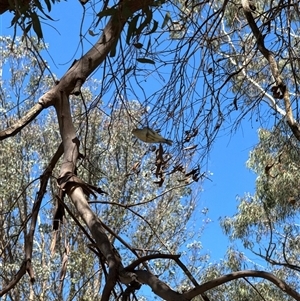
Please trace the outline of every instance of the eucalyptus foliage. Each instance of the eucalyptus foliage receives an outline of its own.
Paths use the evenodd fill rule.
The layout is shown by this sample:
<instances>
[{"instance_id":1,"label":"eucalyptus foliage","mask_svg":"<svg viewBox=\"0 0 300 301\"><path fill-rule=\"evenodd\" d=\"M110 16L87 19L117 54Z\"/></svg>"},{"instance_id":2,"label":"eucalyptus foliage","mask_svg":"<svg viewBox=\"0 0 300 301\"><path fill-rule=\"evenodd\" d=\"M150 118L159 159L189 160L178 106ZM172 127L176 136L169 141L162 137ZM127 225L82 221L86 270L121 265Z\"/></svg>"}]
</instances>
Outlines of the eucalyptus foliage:
<instances>
[{"instance_id":1,"label":"eucalyptus foliage","mask_svg":"<svg viewBox=\"0 0 300 301\"><path fill-rule=\"evenodd\" d=\"M300 135L298 98L299 90L299 10L297 1L200 1L110 0L97 2L82 0L78 2L82 12L77 41L78 57L60 79L56 78L45 59L46 45L45 25L53 24L52 11L63 3L54 0L12 1L3 0L0 4L0 14L11 11L12 38L1 38L2 67L1 90L1 173L1 218L3 239L1 243L2 295L14 300L22 299L24 293L31 299L72 299L85 300L134 299L142 284L148 284L156 295L168 300L189 300L196 297L226 300L230 299L245 300L254 294L259 299L300 298L297 292L298 228L296 217L298 202L297 158ZM223 221L223 228L233 239L237 238L278 269L265 265L273 274L258 270L257 264L251 264L254 270L246 271L248 263L243 254L230 249L222 264L211 264L203 271L207 258L201 254L201 245L196 234L196 240L186 229L196 205L195 197L202 186L194 183L204 178L203 164L220 129L235 129L250 112L251 121L265 126L260 132L260 143L250 156L249 165L258 174L256 194L241 200L238 215ZM172 147L150 146L133 139L131 129L149 125L175 141ZM185 266L179 259L178 250L183 250L189 261ZM53 207L58 225L52 232ZM246 282L245 277L255 277L255 282ZM230 286L214 288L233 280ZM67 45L53 45L58 49L66 49ZM16 37L16 32L21 32L22 39ZM63 219L63 206L68 220ZM23 276L28 272L29 283ZM276 129L270 131L270 122ZM157 85L149 85L154 79Z\"/></svg>"},{"instance_id":2,"label":"eucalyptus foliage","mask_svg":"<svg viewBox=\"0 0 300 301\"><path fill-rule=\"evenodd\" d=\"M91 78L83 90L81 97L72 97L74 120L78 136L82 142L80 149L82 158L78 165L77 174L84 180L103 189L108 194L90 198L91 205L95 211L112 231L110 237L122 255L124 262L128 264L135 259L137 254L148 254L152 252L175 253L189 239L186 226L195 207L195 199L186 181L184 173L174 172L165 177L163 186L159 185L155 176L157 147L147 145L135 139L130 130L146 111L136 101L120 101L119 108L109 115L99 108L93 109L97 96L93 88L101 83ZM49 114L38 118L15 137L3 141L1 145L0 164L1 179L0 184L1 206L1 264L2 286L14 276L23 259L23 242L28 230L34 198L40 183L40 176L59 145L59 134L53 111ZM52 228L54 203L57 196L57 179L59 170L55 169L48 187L48 192L44 198L38 221L38 229L34 240L33 263L35 267L35 285L29 285L27 277L3 299L22 300L26 294L32 300L53 300L58 298L82 300L96 299L101 290L103 271L98 259L86 246L90 243L70 217L62 224L54 254L50 249L54 233ZM14 40L16 52L9 51L11 38L2 38L3 70L10 69L11 78L3 76L1 83L2 98L1 117L1 125L11 124L16 110L21 115L40 95L51 83L51 77L43 76L38 66L38 58L32 55L23 41ZM64 290L59 294L61 261L67 249L68 256L67 275L64 285ZM174 263L162 264L154 260L152 268L159 274L165 273ZM77 216L71 204L65 200L71 211ZM119 237L126 241L127 248L118 239ZM166 152L165 156L171 159L171 154ZM40 44L34 45L44 51ZM166 169L172 169L166 165Z\"/></svg>"},{"instance_id":3,"label":"eucalyptus foliage","mask_svg":"<svg viewBox=\"0 0 300 301\"><path fill-rule=\"evenodd\" d=\"M282 278L289 279L298 290L300 281L299 276L300 267L299 262L300 256L299 239L299 142L294 136L284 122L281 122L271 130L263 129L259 129L259 143L250 154L247 164L248 168L257 174L256 185L256 190L254 195L249 194L238 199L238 210L235 216L224 218L221 223L224 230L229 236L231 240L236 242L240 240L245 248L265 261L258 260L247 264L256 265L259 263ZM267 291L267 296L272 296L278 300L283 297L277 290L273 291ZM240 263L247 262L251 254L239 259Z\"/></svg>"}]
</instances>

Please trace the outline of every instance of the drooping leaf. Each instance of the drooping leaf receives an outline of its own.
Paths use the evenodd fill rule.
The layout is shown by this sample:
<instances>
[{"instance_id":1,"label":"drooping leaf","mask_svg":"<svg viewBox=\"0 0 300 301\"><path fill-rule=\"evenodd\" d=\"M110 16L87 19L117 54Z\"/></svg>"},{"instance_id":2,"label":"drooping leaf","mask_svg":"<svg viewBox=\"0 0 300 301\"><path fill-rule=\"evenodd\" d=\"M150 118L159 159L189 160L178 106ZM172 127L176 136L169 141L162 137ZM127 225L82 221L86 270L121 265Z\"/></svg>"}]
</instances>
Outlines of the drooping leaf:
<instances>
[{"instance_id":1,"label":"drooping leaf","mask_svg":"<svg viewBox=\"0 0 300 301\"><path fill-rule=\"evenodd\" d=\"M43 11L43 8L39 0L34 0L34 3L37 8L41 11Z\"/></svg>"},{"instance_id":2,"label":"drooping leaf","mask_svg":"<svg viewBox=\"0 0 300 301\"><path fill-rule=\"evenodd\" d=\"M25 28L24 30L27 34L29 32L32 26L32 22L30 22Z\"/></svg>"},{"instance_id":3,"label":"drooping leaf","mask_svg":"<svg viewBox=\"0 0 300 301\"><path fill-rule=\"evenodd\" d=\"M49 0L45 0L46 5L49 12L51 11L51 4Z\"/></svg>"},{"instance_id":4,"label":"drooping leaf","mask_svg":"<svg viewBox=\"0 0 300 301\"><path fill-rule=\"evenodd\" d=\"M147 58L137 58L137 61L141 63L155 64L156 63L152 60Z\"/></svg>"},{"instance_id":5,"label":"drooping leaf","mask_svg":"<svg viewBox=\"0 0 300 301\"><path fill-rule=\"evenodd\" d=\"M125 75L131 72L134 68L132 67L125 69Z\"/></svg>"},{"instance_id":6,"label":"drooping leaf","mask_svg":"<svg viewBox=\"0 0 300 301\"><path fill-rule=\"evenodd\" d=\"M146 17L145 19L136 30L137 34L140 34L143 30L145 28L149 25L152 20L153 16L152 11L148 8L144 10L145 15L146 13Z\"/></svg>"},{"instance_id":7,"label":"drooping leaf","mask_svg":"<svg viewBox=\"0 0 300 301\"><path fill-rule=\"evenodd\" d=\"M130 22L128 27L126 39L126 43L129 44L130 44L130 40L131 38L135 33L137 29L136 26L138 20L140 16L138 15L136 15Z\"/></svg>"},{"instance_id":8,"label":"drooping leaf","mask_svg":"<svg viewBox=\"0 0 300 301\"><path fill-rule=\"evenodd\" d=\"M150 37L146 48L146 55L149 51L151 46L151 39Z\"/></svg>"},{"instance_id":9,"label":"drooping leaf","mask_svg":"<svg viewBox=\"0 0 300 301\"><path fill-rule=\"evenodd\" d=\"M31 15L32 23L34 31L37 35L39 39L43 39L43 35L41 26L39 18L35 12L34 11Z\"/></svg>"}]
</instances>

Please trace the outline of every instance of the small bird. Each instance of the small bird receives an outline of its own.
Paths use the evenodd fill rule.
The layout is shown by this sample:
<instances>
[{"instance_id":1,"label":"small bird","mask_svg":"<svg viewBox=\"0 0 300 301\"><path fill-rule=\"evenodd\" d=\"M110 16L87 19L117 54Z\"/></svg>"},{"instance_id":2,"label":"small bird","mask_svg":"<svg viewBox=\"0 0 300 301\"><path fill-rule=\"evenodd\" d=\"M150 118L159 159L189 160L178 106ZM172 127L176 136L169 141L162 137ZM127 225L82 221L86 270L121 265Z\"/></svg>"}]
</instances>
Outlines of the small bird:
<instances>
[{"instance_id":1,"label":"small bird","mask_svg":"<svg viewBox=\"0 0 300 301\"><path fill-rule=\"evenodd\" d=\"M153 130L147 127L142 128L144 129L134 129L132 130L132 134L142 141L148 143L165 143L171 146L173 142L174 141L170 140L164 138L159 134Z\"/></svg>"}]
</instances>

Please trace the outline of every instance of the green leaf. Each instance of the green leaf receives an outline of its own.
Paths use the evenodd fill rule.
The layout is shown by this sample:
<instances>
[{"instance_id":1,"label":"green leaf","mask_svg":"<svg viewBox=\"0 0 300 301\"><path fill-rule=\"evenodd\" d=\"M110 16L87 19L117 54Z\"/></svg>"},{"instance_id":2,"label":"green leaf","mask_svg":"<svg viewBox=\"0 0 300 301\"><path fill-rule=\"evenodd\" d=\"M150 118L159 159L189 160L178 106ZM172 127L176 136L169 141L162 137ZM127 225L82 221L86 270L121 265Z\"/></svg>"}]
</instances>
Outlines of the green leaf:
<instances>
[{"instance_id":1,"label":"green leaf","mask_svg":"<svg viewBox=\"0 0 300 301\"><path fill-rule=\"evenodd\" d=\"M156 63L152 60L147 58L137 58L137 61L141 63L145 63L154 64Z\"/></svg>"},{"instance_id":2,"label":"green leaf","mask_svg":"<svg viewBox=\"0 0 300 301\"><path fill-rule=\"evenodd\" d=\"M125 69L125 75L131 72L134 68L132 67Z\"/></svg>"},{"instance_id":3,"label":"green leaf","mask_svg":"<svg viewBox=\"0 0 300 301\"><path fill-rule=\"evenodd\" d=\"M167 24L170 19L171 21L170 12L167 12L163 21L162 27L160 28L164 28Z\"/></svg>"},{"instance_id":4,"label":"green leaf","mask_svg":"<svg viewBox=\"0 0 300 301\"><path fill-rule=\"evenodd\" d=\"M136 30L137 30L136 25L139 18L139 15L136 15L130 22L128 28L126 39L126 43L129 44L130 42L131 37L135 34Z\"/></svg>"},{"instance_id":5,"label":"green leaf","mask_svg":"<svg viewBox=\"0 0 300 301\"><path fill-rule=\"evenodd\" d=\"M51 2L49 0L45 0L46 5L49 12L51 11Z\"/></svg>"},{"instance_id":6,"label":"green leaf","mask_svg":"<svg viewBox=\"0 0 300 301\"><path fill-rule=\"evenodd\" d=\"M37 8L42 12L43 12L43 8L40 2L41 1L35 0L34 2Z\"/></svg>"},{"instance_id":7,"label":"green leaf","mask_svg":"<svg viewBox=\"0 0 300 301\"><path fill-rule=\"evenodd\" d=\"M147 45L146 52L147 53L148 53L151 46L151 39L150 37Z\"/></svg>"},{"instance_id":8,"label":"green leaf","mask_svg":"<svg viewBox=\"0 0 300 301\"><path fill-rule=\"evenodd\" d=\"M39 39L43 39L43 35L41 27L40 21L36 13L34 11L31 15L32 22L33 28Z\"/></svg>"},{"instance_id":9,"label":"green leaf","mask_svg":"<svg viewBox=\"0 0 300 301\"><path fill-rule=\"evenodd\" d=\"M54 21L54 19L44 12L44 10L40 2L36 0L35 3L35 4L42 13L42 14L52 21ZM50 12L51 8L51 5L49 1L50 9L49 8L48 4L47 7ZM37 13L32 13L32 15L35 14Z\"/></svg>"},{"instance_id":10,"label":"green leaf","mask_svg":"<svg viewBox=\"0 0 300 301\"><path fill-rule=\"evenodd\" d=\"M145 28L149 25L152 20L153 15L151 10L147 9L144 10L144 11L146 15L146 18L145 19L136 30L137 34L140 34L144 28Z\"/></svg>"},{"instance_id":11,"label":"green leaf","mask_svg":"<svg viewBox=\"0 0 300 301\"><path fill-rule=\"evenodd\" d=\"M139 43L135 43L132 45L138 49L141 49L143 46L143 44Z\"/></svg>"},{"instance_id":12,"label":"green leaf","mask_svg":"<svg viewBox=\"0 0 300 301\"><path fill-rule=\"evenodd\" d=\"M32 22L30 22L25 28L24 30L26 34L27 33L28 33L32 26Z\"/></svg>"},{"instance_id":13,"label":"green leaf","mask_svg":"<svg viewBox=\"0 0 300 301\"><path fill-rule=\"evenodd\" d=\"M48 19L52 20L50 21L56 21L51 17L49 16L51 15L49 15L42 11L42 12L47 18ZM41 17L41 16L40 15L40 17Z\"/></svg>"},{"instance_id":14,"label":"green leaf","mask_svg":"<svg viewBox=\"0 0 300 301\"><path fill-rule=\"evenodd\" d=\"M12 19L11 22L11 26L10 24L11 28L15 23L16 25L16 23L19 18L19 17L15 15Z\"/></svg>"}]
</instances>

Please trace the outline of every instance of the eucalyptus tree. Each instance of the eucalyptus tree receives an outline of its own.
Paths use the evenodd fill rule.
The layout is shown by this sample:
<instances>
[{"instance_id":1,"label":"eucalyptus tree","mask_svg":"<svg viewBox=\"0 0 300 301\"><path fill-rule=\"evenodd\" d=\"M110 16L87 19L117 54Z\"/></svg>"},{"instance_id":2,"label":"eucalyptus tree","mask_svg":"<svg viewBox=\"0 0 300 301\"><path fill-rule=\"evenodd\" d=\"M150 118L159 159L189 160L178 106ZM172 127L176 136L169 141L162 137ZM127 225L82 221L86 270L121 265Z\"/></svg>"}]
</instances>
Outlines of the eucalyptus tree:
<instances>
[{"instance_id":1,"label":"eucalyptus tree","mask_svg":"<svg viewBox=\"0 0 300 301\"><path fill-rule=\"evenodd\" d=\"M299 290L299 254L299 190L299 143L285 122L281 122L271 130L263 128L259 129L259 143L251 152L247 165L249 169L257 174L255 195L248 194L238 199L237 213L232 217L223 218L221 225L230 238L235 243L240 241L245 249L252 252L247 254L238 250L230 249L231 258L228 257L227 264L235 262L237 266L248 265L257 267L261 265L282 279L288 279L295 289ZM264 291L260 289L262 282L255 286L265 299L281 300L283 297L281 292L265 285ZM249 261L255 254L256 260ZM254 293L258 299L259 294Z\"/></svg>"},{"instance_id":2,"label":"eucalyptus tree","mask_svg":"<svg viewBox=\"0 0 300 301\"><path fill-rule=\"evenodd\" d=\"M33 53L35 65L40 68L41 80L49 82L40 89L31 89L32 94L23 104L16 99L8 103L3 90L3 126L0 134L1 140L16 139L32 126L40 126L43 132L49 130L43 121L50 118L57 130L37 136L44 139L42 151L32 153L28 163L46 160L38 186L31 192L28 178L39 169L35 164L27 175L24 190L18 193L28 201L36 193L30 212L24 211L20 229L24 232L17 242L25 244L24 259L15 279L2 289L2 294L10 292L27 270L31 281L35 279L33 265L33 247L35 228L50 176L56 179L58 187L53 187L50 199L56 197L55 230L59 230L66 211L78 227L86 235L80 239L92 242L89 246L98 257L102 270L103 282L94 284L100 289L101 300L116 299L122 294L124 300L142 284L148 284L157 295L167 300L189 300L205 292L221 284L238 278L251 276L265 278L299 301L300 295L275 275L257 271L240 271L200 284L174 254L155 254L159 251L173 252L179 246L170 240L170 234L177 227L175 242L185 225L177 221L176 215L187 219L193 207L185 204L190 192L185 186L201 179L200 163L204 161L211 145L224 121L229 122L232 115L236 126L249 112L263 122L264 113L270 118L270 109L277 120L283 118L296 138L300 137L297 104L298 82L298 10L297 1L282 2L216 1L159 1L147 0L107 1L96 3L82 0L77 4L82 6L82 25L90 15L87 34L81 29L78 40L82 53L59 80L51 73L38 44L34 43L32 35L37 35L39 40L47 41L42 20L51 21L51 10L59 1L11 1L1 0L0 12L13 11L12 27L15 34L20 27L27 51ZM147 262L154 258L173 260L180 266L189 278L188 290L182 293L174 291L151 272ZM174 141L174 146L168 150L160 146L153 151L139 142L133 143L130 133L132 128L142 126L161 128L163 134ZM94 71L98 71L102 79L97 98L86 98L84 85ZM145 219L145 211L135 212L135 204L149 204L148 212L157 212L162 203L156 198L159 194L166 205L168 218L150 216L150 222ZM7 50L16 53L18 46L15 35ZM129 264L130 256L121 252L124 246L138 258ZM149 89L147 80L150 76L158 82L157 86ZM116 230L106 226L105 217L116 224ZM142 219L142 224L130 223L133 215ZM153 193L151 181L158 186L157 191L146 199L144 195ZM63 257L65 261L69 254L69 246L66 241ZM96 139L100 127L107 134ZM83 43L88 35L99 39ZM74 96L81 97L82 107L77 105ZM130 236L132 247L123 237L126 233ZM65 276L66 270L63 264L61 271L61 281ZM52 251L60 237L55 234ZM111 103L103 102L104 95L111 98ZM57 292L61 297L64 291L61 284ZM70 291L75 292L78 288L71 284ZM104 159L114 160L111 167ZM136 104L127 101L133 98L137 99ZM137 178L146 180L137 185ZM23 64L24 73L30 66ZM129 227L123 232L124 221ZM143 173L146 167L150 167L150 172ZM52 106L56 113L48 113ZM97 192L103 195L99 201ZM100 209L102 219L97 215ZM179 200L179 196L187 197Z\"/></svg>"},{"instance_id":3,"label":"eucalyptus tree","mask_svg":"<svg viewBox=\"0 0 300 301\"><path fill-rule=\"evenodd\" d=\"M103 219L102 225L108 232L108 236L122 256L123 262L128 264L136 258L158 252L173 254L188 238L185 231L186 225L195 207L195 199L189 187L193 180L182 167L180 173L167 163L172 159L172 154L160 147L146 145L134 138L128 128L132 128L145 112L136 101L122 101L110 116L99 107L93 110L95 103L99 104L98 96L94 94L93 86L100 84L95 80L90 80L87 87L82 88L81 97L72 97L72 110L74 125L77 130L77 136L84 142L80 150L80 160L76 167L76 171L84 184L85 193L90 194L89 203L95 214ZM60 159L56 152L60 152L59 130L55 121L54 110L47 115L42 116L26 127L16 137L5 139L1 147L1 229L3 239L1 241L1 270L3 285L13 278L16 271L22 264L24 258L22 245L25 239L25 252L28 237L33 226L29 221L34 219L34 213L37 206L41 206L36 217L37 232L32 238L32 263L34 270L29 271L34 287L29 285L26 278L14 289L7 292L7 299L22 300L26 294L33 300L39 299L44 300L64 298L73 298L82 299L97 298L102 289L103 263L102 256L77 213L66 198L62 210L68 212L62 216L60 211L53 214L52 205L62 201L57 190L57 181L59 170L52 161ZM42 90L51 88L51 77L41 75L36 57L26 50L27 44L16 39L14 42L18 50L12 54L8 49L13 39L2 37L3 69L11 69L11 78L4 77L1 84L3 104L1 118L3 124L9 124L14 121L13 117L16 112L21 115L40 94ZM163 265L154 259L152 269L159 273L165 273L174 264L170 263ZM65 279L66 267L69 276ZM44 200L39 199L42 192Z\"/></svg>"}]
</instances>

